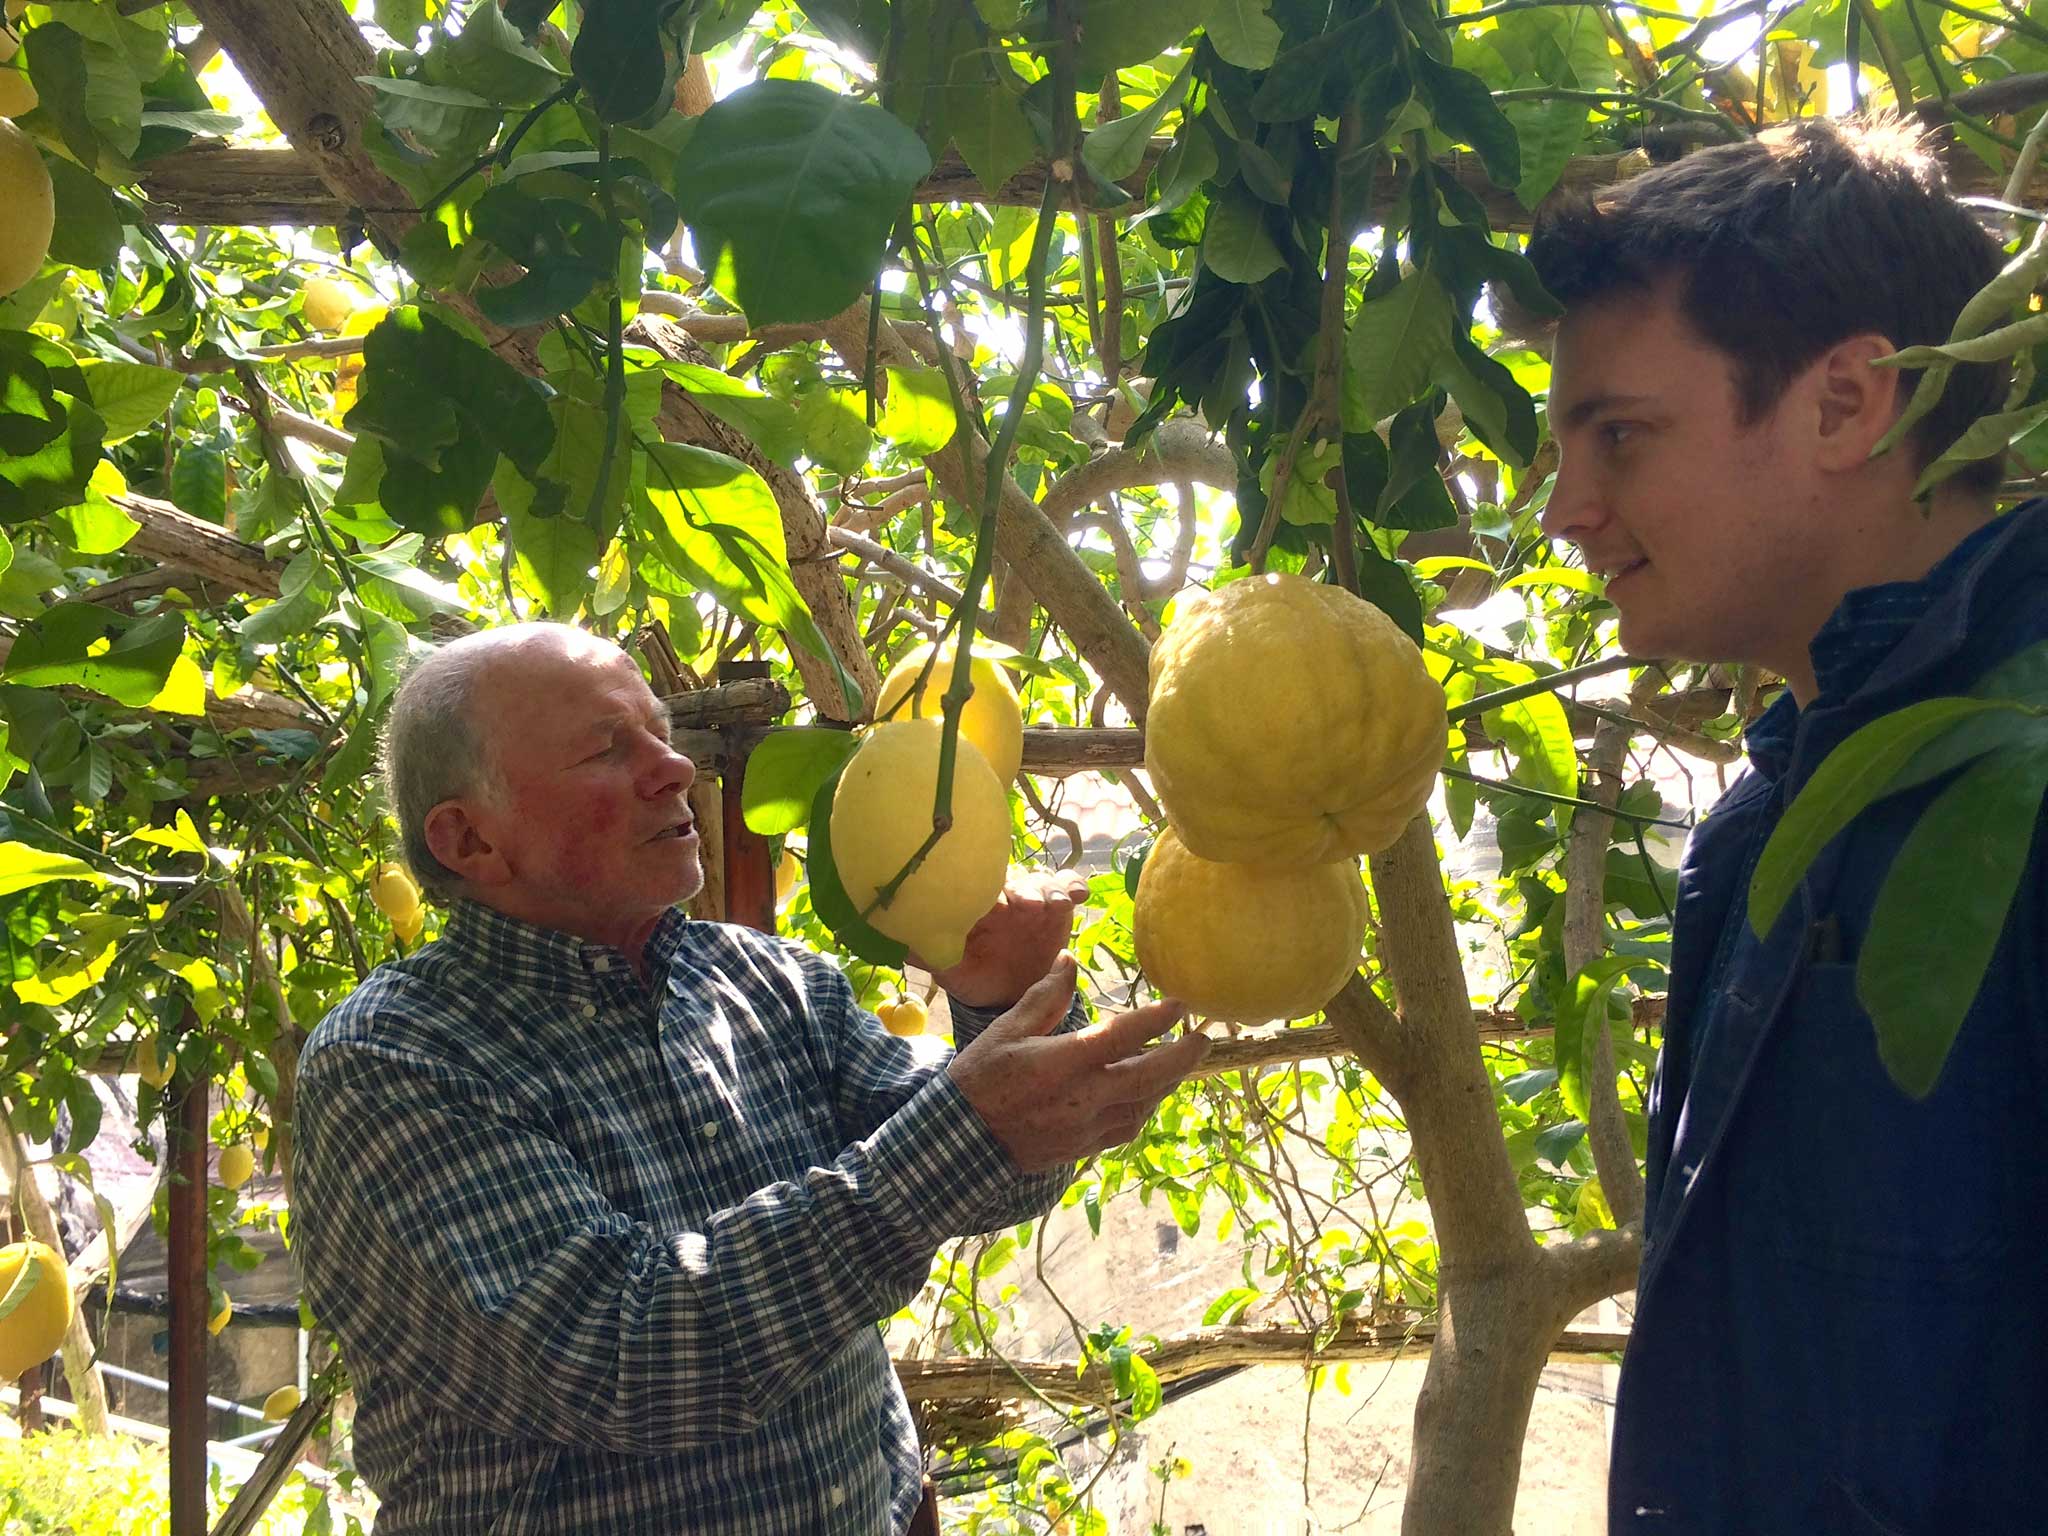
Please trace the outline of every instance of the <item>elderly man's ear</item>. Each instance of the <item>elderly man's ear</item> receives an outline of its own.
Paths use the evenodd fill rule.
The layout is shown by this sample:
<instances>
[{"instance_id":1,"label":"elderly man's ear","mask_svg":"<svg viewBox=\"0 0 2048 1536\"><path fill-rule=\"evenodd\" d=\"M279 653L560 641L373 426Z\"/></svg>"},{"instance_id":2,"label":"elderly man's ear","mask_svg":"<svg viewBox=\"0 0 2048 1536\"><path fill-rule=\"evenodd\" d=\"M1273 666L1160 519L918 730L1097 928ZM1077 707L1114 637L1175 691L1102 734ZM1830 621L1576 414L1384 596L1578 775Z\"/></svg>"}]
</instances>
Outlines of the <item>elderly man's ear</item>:
<instances>
[{"instance_id":1,"label":"elderly man's ear","mask_svg":"<svg viewBox=\"0 0 2048 1536\"><path fill-rule=\"evenodd\" d=\"M469 886L486 889L505 883L512 873L504 856L492 843L467 800L452 799L436 805L427 815L424 827L426 842L439 863Z\"/></svg>"}]
</instances>

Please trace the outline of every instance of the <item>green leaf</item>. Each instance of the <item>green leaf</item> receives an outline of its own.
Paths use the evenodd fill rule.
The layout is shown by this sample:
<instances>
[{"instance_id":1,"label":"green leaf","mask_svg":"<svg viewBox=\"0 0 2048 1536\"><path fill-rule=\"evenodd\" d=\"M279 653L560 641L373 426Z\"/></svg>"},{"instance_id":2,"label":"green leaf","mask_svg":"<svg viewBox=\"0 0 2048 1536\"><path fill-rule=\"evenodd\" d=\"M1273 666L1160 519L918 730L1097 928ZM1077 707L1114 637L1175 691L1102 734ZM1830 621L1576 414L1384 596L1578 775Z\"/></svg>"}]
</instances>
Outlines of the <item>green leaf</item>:
<instances>
[{"instance_id":1,"label":"green leaf","mask_svg":"<svg viewBox=\"0 0 2048 1536\"><path fill-rule=\"evenodd\" d=\"M680 67L675 39L665 33L664 24L678 8L679 0L600 0L587 6L571 52L571 67L588 101L603 122L643 125L669 108Z\"/></svg>"},{"instance_id":2,"label":"green leaf","mask_svg":"<svg viewBox=\"0 0 2048 1536\"><path fill-rule=\"evenodd\" d=\"M1450 296L1428 266L1404 275L1391 290L1361 305L1346 341L1345 424L1350 431L1369 431L1381 420L1407 406L1426 390L1439 360L1451 352L1456 317Z\"/></svg>"},{"instance_id":3,"label":"green leaf","mask_svg":"<svg viewBox=\"0 0 2048 1536\"><path fill-rule=\"evenodd\" d=\"M1204 22L1204 28L1217 53L1228 63L1247 70L1263 70L1275 61L1282 38L1281 28L1268 13L1271 0L1215 0Z\"/></svg>"},{"instance_id":4,"label":"green leaf","mask_svg":"<svg viewBox=\"0 0 2048 1536\"><path fill-rule=\"evenodd\" d=\"M1512 189L1521 181L1520 152L1513 124L1504 116L1485 84L1477 75L1438 62L1419 50L1413 55L1418 85L1430 107L1437 128L1453 139L1471 145L1479 154L1493 183Z\"/></svg>"},{"instance_id":5,"label":"green leaf","mask_svg":"<svg viewBox=\"0 0 2048 1536\"><path fill-rule=\"evenodd\" d=\"M73 602L56 605L25 627L17 638L0 675L9 683L30 687L83 686L131 707L145 707L163 688L183 645L186 627L180 615L164 613L136 622L120 631L106 650L93 655L93 646L121 623L120 617L93 603Z\"/></svg>"},{"instance_id":6,"label":"green leaf","mask_svg":"<svg viewBox=\"0 0 2048 1536\"><path fill-rule=\"evenodd\" d=\"M94 361L81 366L94 408L104 420L104 442L117 442L158 423L183 384L183 375L172 369L128 361Z\"/></svg>"},{"instance_id":7,"label":"green leaf","mask_svg":"<svg viewBox=\"0 0 2048 1536\"><path fill-rule=\"evenodd\" d=\"M535 499L533 483L501 460L493 480L498 502L506 517L506 531L520 572L540 594L550 617L567 621L592 591L593 572L602 551L598 535L577 515L536 516L531 509Z\"/></svg>"},{"instance_id":8,"label":"green leaf","mask_svg":"<svg viewBox=\"0 0 2048 1536\"><path fill-rule=\"evenodd\" d=\"M831 848L830 824L833 801L840 775L837 771L818 790L810 812L805 871L812 905L820 920L850 952L874 965L900 967L908 956L907 944L884 936L863 920L839 878Z\"/></svg>"},{"instance_id":9,"label":"green leaf","mask_svg":"<svg viewBox=\"0 0 2048 1536\"><path fill-rule=\"evenodd\" d=\"M1039 144L1024 107L1025 85L1007 60L978 47L954 55L933 130L936 143L948 136L984 188L998 189L1039 154Z\"/></svg>"},{"instance_id":10,"label":"green leaf","mask_svg":"<svg viewBox=\"0 0 2048 1536\"><path fill-rule=\"evenodd\" d=\"M490 189L471 209L471 229L525 269L524 275L510 282L477 290L478 308L496 324L514 328L538 324L573 309L616 272L620 243L600 211L568 198L531 196L516 181Z\"/></svg>"},{"instance_id":11,"label":"green leaf","mask_svg":"<svg viewBox=\"0 0 2048 1536\"><path fill-rule=\"evenodd\" d=\"M1610 955L1594 960L1572 979L1558 1008L1553 1045L1561 1095L1569 1112L1583 1120L1589 1113L1584 1073L1584 1041L1587 1028L1605 1028L1608 999L1625 973L1643 962L1636 956Z\"/></svg>"},{"instance_id":12,"label":"green leaf","mask_svg":"<svg viewBox=\"0 0 2048 1536\"><path fill-rule=\"evenodd\" d=\"M1871 721L1834 748L1799 792L1765 845L1752 877L1748 899L1749 922L1759 937L1768 933L1815 857L1868 805L1889 792L1898 773L1924 746L1958 725L1988 711L2016 708L1996 701L1965 697L1941 697L1915 703Z\"/></svg>"},{"instance_id":13,"label":"green leaf","mask_svg":"<svg viewBox=\"0 0 2048 1536\"><path fill-rule=\"evenodd\" d=\"M1980 759L1927 808L1904 841L1876 901L1857 967L1857 993L1875 1027L1880 1058L1893 1081L1915 1100L1931 1094L2007 923L2007 915L2033 845L2044 793L2048 793L2048 748L1997 751Z\"/></svg>"},{"instance_id":14,"label":"green leaf","mask_svg":"<svg viewBox=\"0 0 2048 1536\"><path fill-rule=\"evenodd\" d=\"M658 443L648 446L646 483L639 526L652 538L673 571L714 594L729 609L784 632L796 645L831 663L839 673L846 706L857 712L861 704L860 690L844 672L789 577L780 515L772 491L751 468L725 455L681 444Z\"/></svg>"},{"instance_id":15,"label":"green leaf","mask_svg":"<svg viewBox=\"0 0 2048 1536\"><path fill-rule=\"evenodd\" d=\"M1420 598L1403 565L1383 554L1372 537L1363 535L1355 541L1360 595L1388 614L1418 646L1424 644L1424 618Z\"/></svg>"},{"instance_id":16,"label":"green leaf","mask_svg":"<svg viewBox=\"0 0 2048 1536\"><path fill-rule=\"evenodd\" d=\"M1584 137L1591 109L1584 101L1554 99L1549 101L1512 103L1505 111L1517 135L1521 160L1521 176L1515 188L1516 199L1532 212L1554 187Z\"/></svg>"},{"instance_id":17,"label":"green leaf","mask_svg":"<svg viewBox=\"0 0 2048 1536\"><path fill-rule=\"evenodd\" d=\"M1107 180L1118 181L1138 171L1151 139L1168 112L1177 109L1186 95L1194 62L1191 54L1164 91L1140 110L1097 127L1087 135L1082 151L1083 161ZM1242 4L1245 0L1222 0L1225 5Z\"/></svg>"},{"instance_id":18,"label":"green leaf","mask_svg":"<svg viewBox=\"0 0 2048 1536\"><path fill-rule=\"evenodd\" d=\"M1201 1322L1204 1327L1237 1324L1251 1303L1257 1299L1259 1293L1254 1287L1244 1286L1228 1289L1216 1298L1205 1311Z\"/></svg>"},{"instance_id":19,"label":"green leaf","mask_svg":"<svg viewBox=\"0 0 2048 1536\"><path fill-rule=\"evenodd\" d=\"M698 122L676 165L676 202L692 232L700 260L716 270L730 269L737 302L754 325L823 320L849 307L877 279L890 230L913 190L931 168L931 157L916 133L880 107L859 103L810 82L768 79L719 100Z\"/></svg>"},{"instance_id":20,"label":"green leaf","mask_svg":"<svg viewBox=\"0 0 2048 1536\"><path fill-rule=\"evenodd\" d=\"M748 829L764 836L785 834L802 825L810 813L820 789L837 774L859 744L853 732L818 728L772 730L748 756L742 795L743 816Z\"/></svg>"},{"instance_id":21,"label":"green leaf","mask_svg":"<svg viewBox=\"0 0 2048 1536\"><path fill-rule=\"evenodd\" d=\"M472 91L501 106L532 106L562 86L563 77L540 52L525 45L497 5L483 4L470 6L459 33L439 36L424 58L427 76L435 83ZM411 33L392 33L408 45L418 27Z\"/></svg>"},{"instance_id":22,"label":"green leaf","mask_svg":"<svg viewBox=\"0 0 2048 1536\"><path fill-rule=\"evenodd\" d=\"M936 369L902 369L886 368L887 397L878 415L876 429L907 457L924 458L947 447L957 431L957 417L945 377Z\"/></svg>"},{"instance_id":23,"label":"green leaf","mask_svg":"<svg viewBox=\"0 0 2048 1536\"><path fill-rule=\"evenodd\" d=\"M276 643L309 631L328 612L337 590L326 568L310 550L302 550L289 561L280 579L280 598L246 617L239 626L238 636L244 647Z\"/></svg>"},{"instance_id":24,"label":"green leaf","mask_svg":"<svg viewBox=\"0 0 2048 1536\"><path fill-rule=\"evenodd\" d=\"M1153 59L1167 49L1184 41L1190 33L1207 21L1214 0L1079 0L1072 13L1079 37L1076 65L1086 76Z\"/></svg>"},{"instance_id":25,"label":"green leaf","mask_svg":"<svg viewBox=\"0 0 2048 1536\"><path fill-rule=\"evenodd\" d=\"M50 260L90 269L111 265L119 259L123 244L123 224L115 209L110 189L89 171L60 156L45 153L44 160L53 184L55 223L48 254Z\"/></svg>"},{"instance_id":26,"label":"green leaf","mask_svg":"<svg viewBox=\"0 0 2048 1536\"><path fill-rule=\"evenodd\" d=\"M790 469L805 452L805 437L797 411L785 402L759 392L715 368L686 363L664 361L660 369L700 407L743 432L764 455Z\"/></svg>"},{"instance_id":27,"label":"green leaf","mask_svg":"<svg viewBox=\"0 0 2048 1536\"><path fill-rule=\"evenodd\" d=\"M225 523L227 462L224 453L208 444L182 446L174 460L170 484L172 500L179 508L197 518L218 525Z\"/></svg>"},{"instance_id":28,"label":"green leaf","mask_svg":"<svg viewBox=\"0 0 2048 1536\"><path fill-rule=\"evenodd\" d=\"M68 855L49 852L21 842L10 841L0 844L0 895L9 895L27 888L58 880L79 880L95 885L106 885L106 878L83 861Z\"/></svg>"},{"instance_id":29,"label":"green leaf","mask_svg":"<svg viewBox=\"0 0 2048 1536\"><path fill-rule=\"evenodd\" d=\"M409 136L434 155L475 154L496 134L504 116L500 107L472 92L418 80L359 75L358 82L377 92L376 114L388 130Z\"/></svg>"},{"instance_id":30,"label":"green leaf","mask_svg":"<svg viewBox=\"0 0 2048 1536\"><path fill-rule=\"evenodd\" d=\"M138 521L94 488L89 490L86 498L77 505L52 514L52 520L61 525L71 546L84 556L111 553L124 547L141 528Z\"/></svg>"},{"instance_id":31,"label":"green leaf","mask_svg":"<svg viewBox=\"0 0 2048 1536\"><path fill-rule=\"evenodd\" d=\"M1201 245L1202 263L1219 277L1236 284L1253 285L1283 268L1286 262L1265 226L1266 206L1235 184L1211 203Z\"/></svg>"},{"instance_id":32,"label":"green leaf","mask_svg":"<svg viewBox=\"0 0 2048 1536\"><path fill-rule=\"evenodd\" d=\"M1391 424L1388 447L1388 471L1374 519L1384 527L1417 530L1453 526L1457 521L1457 511L1440 471L1441 452L1436 435L1432 405L1427 400L1398 413Z\"/></svg>"},{"instance_id":33,"label":"green leaf","mask_svg":"<svg viewBox=\"0 0 2048 1536\"><path fill-rule=\"evenodd\" d=\"M60 345L23 331L0 331L0 524L17 524L71 505L83 498L101 456L104 424L93 407L84 374Z\"/></svg>"},{"instance_id":34,"label":"green leaf","mask_svg":"<svg viewBox=\"0 0 2048 1536\"><path fill-rule=\"evenodd\" d=\"M1464 332L1452 331L1449 349L1438 357L1432 371L1433 380L1458 403L1467 427L1494 455L1517 468L1526 467L1537 449L1538 430L1533 400L1508 368L1478 348Z\"/></svg>"},{"instance_id":35,"label":"green leaf","mask_svg":"<svg viewBox=\"0 0 2048 1536\"><path fill-rule=\"evenodd\" d=\"M796 420L804 432L809 457L838 474L849 477L863 469L872 447L872 434L867 425L861 395L855 391L835 389L821 382L813 385L801 396Z\"/></svg>"},{"instance_id":36,"label":"green leaf","mask_svg":"<svg viewBox=\"0 0 2048 1536\"><path fill-rule=\"evenodd\" d=\"M554 441L555 427L536 382L449 325L416 307L395 309L365 337L358 401L344 419L351 430L383 440L385 464L376 496L386 512L404 528L430 536L468 529L501 453L531 478L537 477Z\"/></svg>"}]
</instances>

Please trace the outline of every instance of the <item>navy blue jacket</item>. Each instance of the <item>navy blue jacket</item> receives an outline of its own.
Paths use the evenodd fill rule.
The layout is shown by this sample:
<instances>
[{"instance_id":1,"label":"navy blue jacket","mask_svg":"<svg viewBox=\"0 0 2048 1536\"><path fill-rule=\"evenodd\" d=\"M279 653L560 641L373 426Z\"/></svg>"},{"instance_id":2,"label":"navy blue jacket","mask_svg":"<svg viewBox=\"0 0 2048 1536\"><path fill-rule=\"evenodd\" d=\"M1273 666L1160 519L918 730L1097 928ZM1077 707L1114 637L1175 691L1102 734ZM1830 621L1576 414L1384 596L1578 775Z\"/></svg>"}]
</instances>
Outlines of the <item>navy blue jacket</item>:
<instances>
[{"instance_id":1,"label":"navy blue jacket","mask_svg":"<svg viewBox=\"0 0 2048 1536\"><path fill-rule=\"evenodd\" d=\"M1695 830L1681 868L1664 1043L1649 1109L1647 1236L1631 1343L1623 1365L1611 1466L1610 1529L1617 1536L1865 1536L2048 1532L2048 862L2048 838L2038 837L1989 971L1932 1095L1916 1103L1890 1083L1855 991L1855 960L1882 880L1917 815L1950 779L1874 804L1825 850L1769 935L1751 933L1744 900L1757 853L1789 802L1831 748L1868 720L1921 698L1965 692L1992 664L2048 636L2048 503L2034 503L1973 534L1924 580L1852 592L1812 646L1820 692L1804 711L1782 698L1750 734L1751 766Z\"/></svg>"}]
</instances>

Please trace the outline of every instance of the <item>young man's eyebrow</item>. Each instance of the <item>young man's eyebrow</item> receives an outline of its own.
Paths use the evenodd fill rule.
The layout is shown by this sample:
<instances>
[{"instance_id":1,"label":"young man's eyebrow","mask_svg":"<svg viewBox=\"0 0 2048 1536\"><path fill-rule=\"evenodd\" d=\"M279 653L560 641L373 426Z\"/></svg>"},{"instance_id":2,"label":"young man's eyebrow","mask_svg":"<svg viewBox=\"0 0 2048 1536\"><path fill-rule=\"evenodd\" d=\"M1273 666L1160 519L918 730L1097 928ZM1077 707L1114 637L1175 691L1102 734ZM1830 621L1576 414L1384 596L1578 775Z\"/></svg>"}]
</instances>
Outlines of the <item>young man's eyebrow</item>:
<instances>
[{"instance_id":1,"label":"young man's eyebrow","mask_svg":"<svg viewBox=\"0 0 2048 1536\"><path fill-rule=\"evenodd\" d=\"M1610 392L1594 395L1570 404L1564 414L1564 425L1568 428L1581 427L1596 416L1617 408L1639 406L1652 400L1652 396L1623 394Z\"/></svg>"}]
</instances>

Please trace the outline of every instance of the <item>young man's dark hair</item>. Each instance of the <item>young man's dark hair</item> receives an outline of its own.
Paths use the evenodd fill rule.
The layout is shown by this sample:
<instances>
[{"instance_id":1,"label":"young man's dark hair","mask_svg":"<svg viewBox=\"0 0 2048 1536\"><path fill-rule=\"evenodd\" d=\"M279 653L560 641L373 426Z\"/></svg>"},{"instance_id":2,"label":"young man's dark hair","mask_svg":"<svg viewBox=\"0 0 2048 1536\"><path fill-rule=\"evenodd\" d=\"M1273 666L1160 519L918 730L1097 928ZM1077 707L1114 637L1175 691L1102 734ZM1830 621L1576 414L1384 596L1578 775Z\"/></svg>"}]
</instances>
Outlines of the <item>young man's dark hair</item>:
<instances>
[{"instance_id":1,"label":"young man's dark hair","mask_svg":"<svg viewBox=\"0 0 2048 1536\"><path fill-rule=\"evenodd\" d=\"M1681 311L1697 333L1736 360L1742 403L1751 419L1774 406L1789 379L1835 341L1864 331L1884 335L1900 347L1946 342L1958 312L2004 263L1997 241L1950 193L1919 127L1892 121L1853 125L1812 117L1777 127L1752 140L1700 150L1655 173L1559 200L1539 219L1527 253L1548 288L1566 307L1676 277ZM1945 451L1977 416L1999 408L2008 373L2004 366L1972 365L1955 369L1939 405L1916 425L1909 440L1918 470ZM2003 458L1993 455L1957 473L1957 484L1988 490L1999 484ZM1920 376L1910 370L1901 376L1907 396Z\"/></svg>"}]
</instances>

